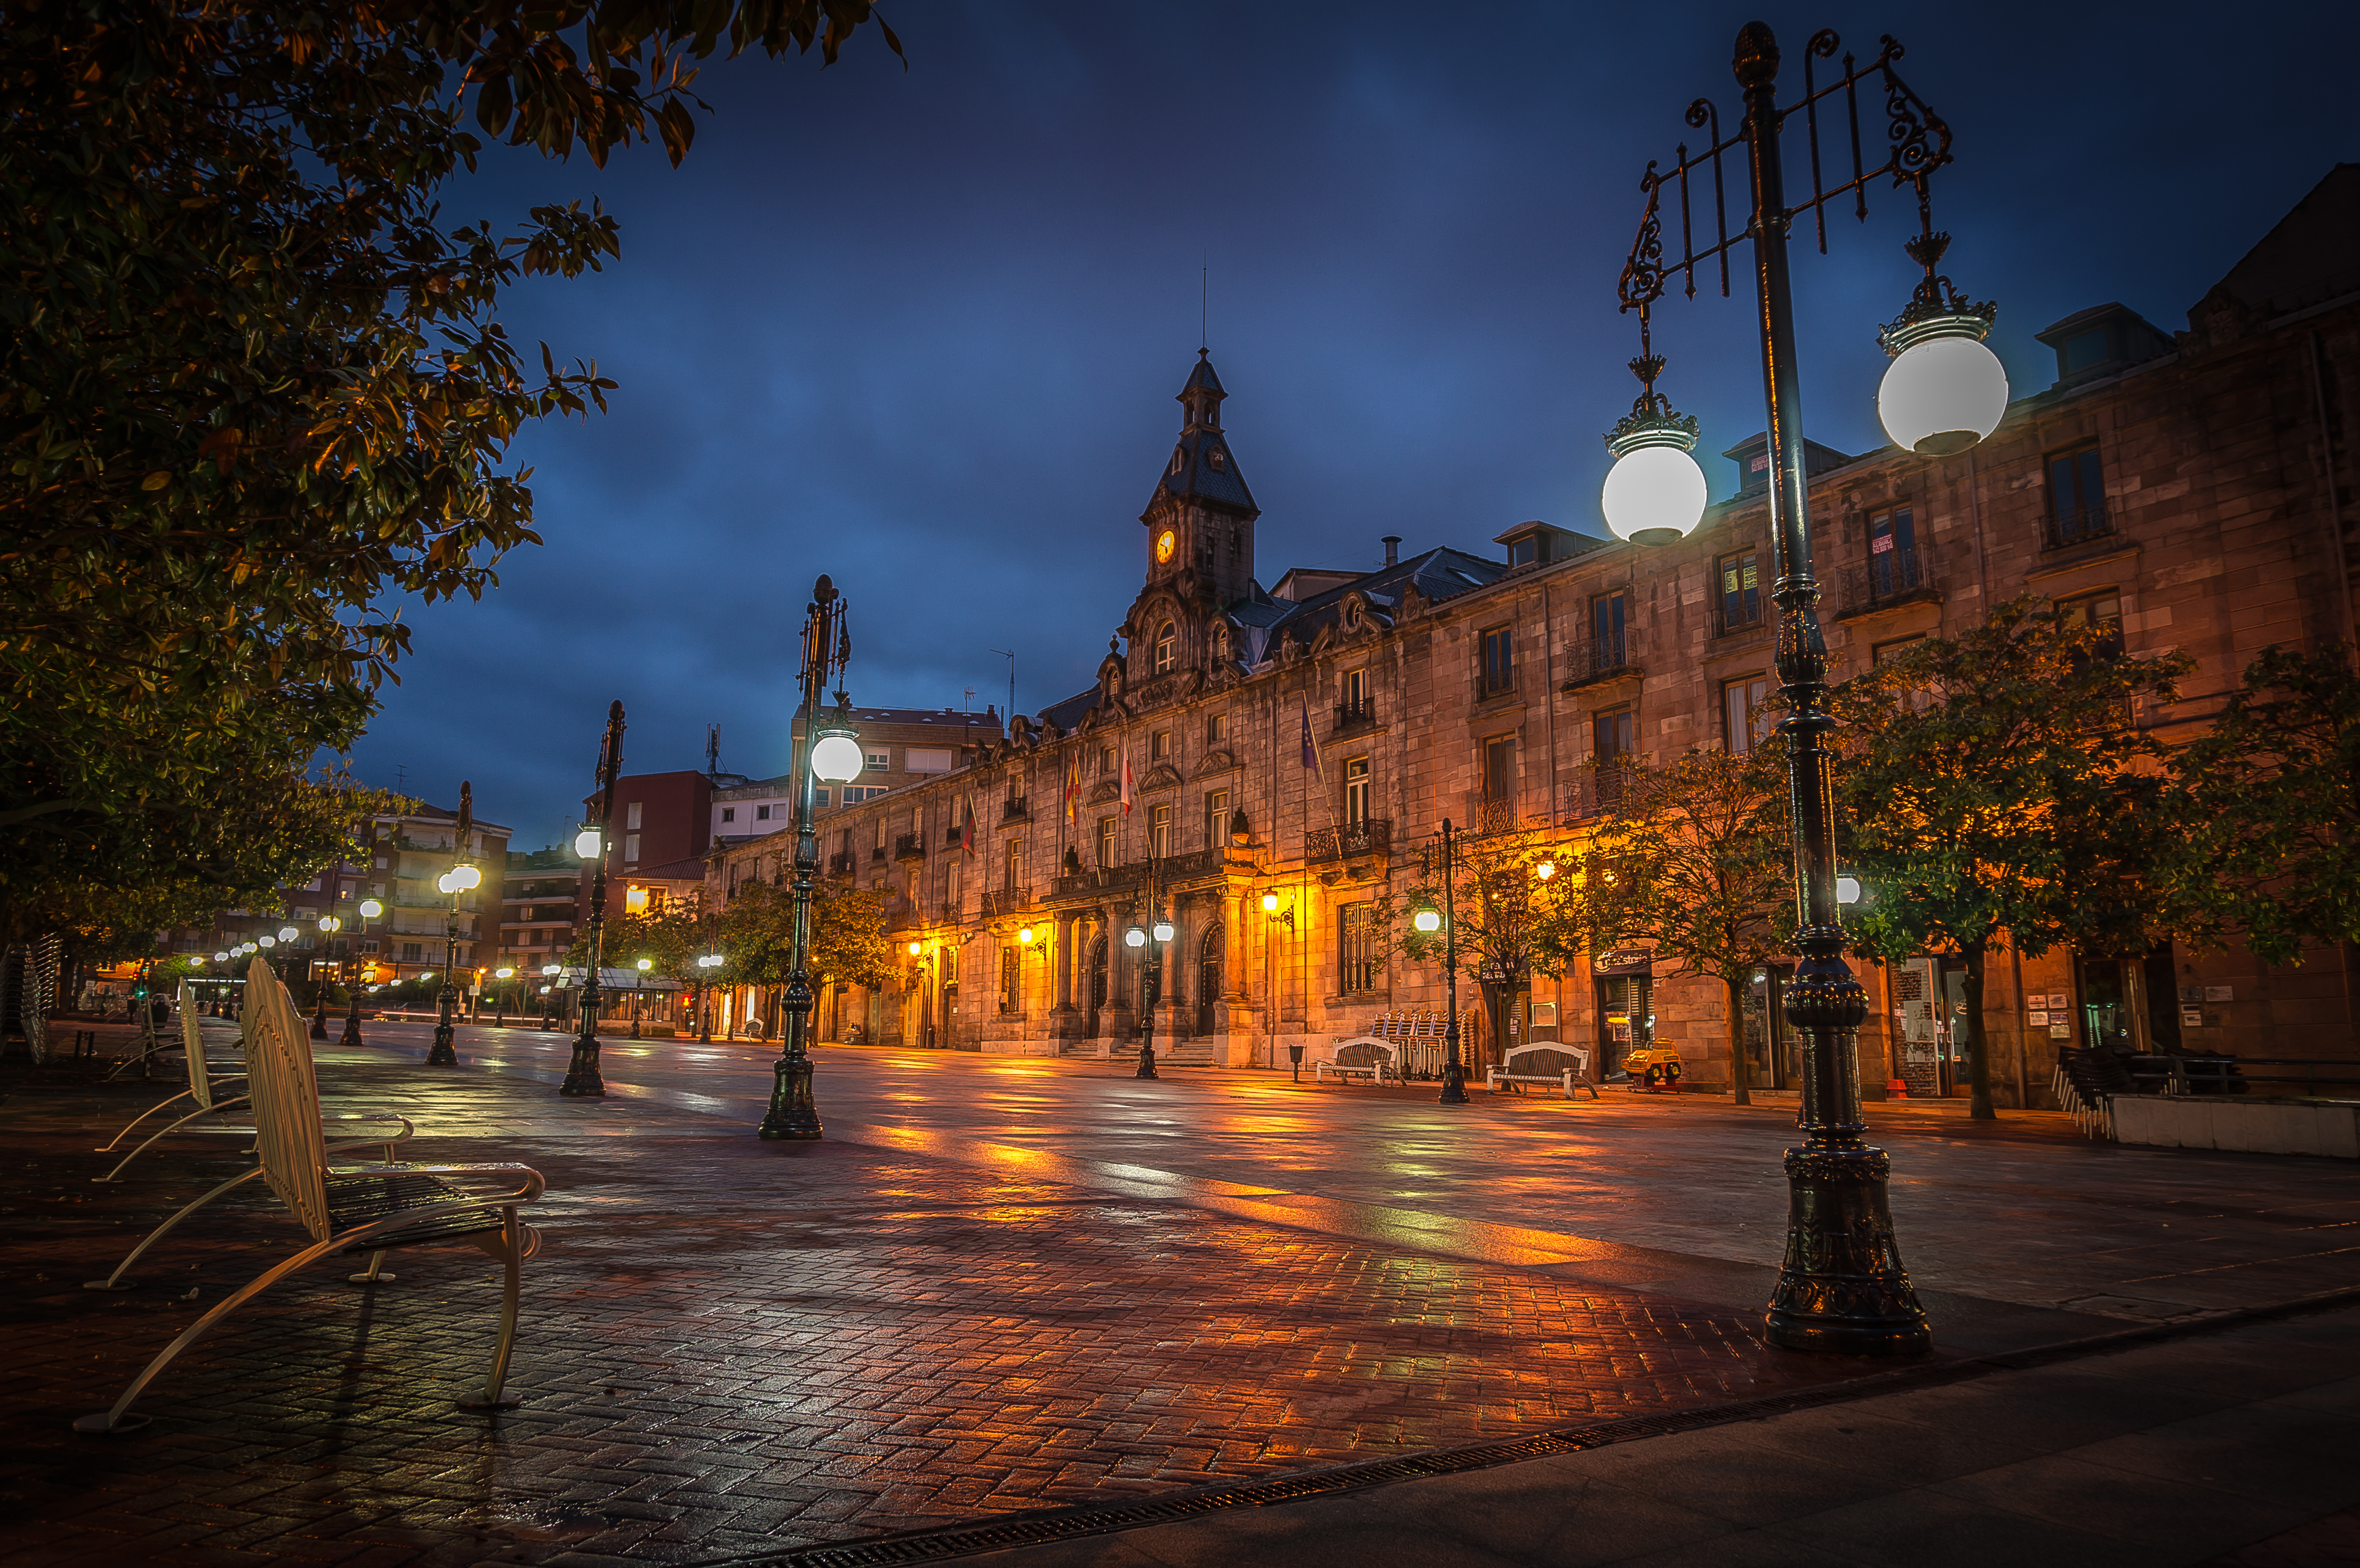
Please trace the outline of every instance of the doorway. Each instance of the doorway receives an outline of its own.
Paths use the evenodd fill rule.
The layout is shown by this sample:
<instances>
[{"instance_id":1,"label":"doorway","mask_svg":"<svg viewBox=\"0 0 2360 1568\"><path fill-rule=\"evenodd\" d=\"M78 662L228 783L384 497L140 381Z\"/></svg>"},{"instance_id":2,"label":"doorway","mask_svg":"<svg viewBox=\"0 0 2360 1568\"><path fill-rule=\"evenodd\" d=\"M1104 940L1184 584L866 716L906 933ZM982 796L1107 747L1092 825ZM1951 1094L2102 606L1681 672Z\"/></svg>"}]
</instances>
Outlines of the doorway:
<instances>
[{"instance_id":1,"label":"doorway","mask_svg":"<svg viewBox=\"0 0 2360 1568\"><path fill-rule=\"evenodd\" d=\"M1785 1089L1800 1083L1799 1041L1784 1016L1785 993L1790 969L1767 965L1754 970L1743 997L1742 1041L1746 1085L1750 1088Z\"/></svg>"},{"instance_id":2,"label":"doorway","mask_svg":"<svg viewBox=\"0 0 2360 1568\"><path fill-rule=\"evenodd\" d=\"M1596 980L1599 1027L1598 1042L1601 1074L1622 1071L1622 1057L1630 1051L1645 1048L1653 1044L1652 979L1648 974L1598 976Z\"/></svg>"},{"instance_id":3,"label":"doorway","mask_svg":"<svg viewBox=\"0 0 2360 1568\"><path fill-rule=\"evenodd\" d=\"M1091 946L1087 969L1087 1024L1085 1036L1095 1039L1100 1032L1100 1018L1109 996L1108 943L1105 935L1101 934Z\"/></svg>"},{"instance_id":4,"label":"doorway","mask_svg":"<svg viewBox=\"0 0 2360 1568\"><path fill-rule=\"evenodd\" d=\"M1209 1038L1215 1031L1215 1006L1222 988L1223 927L1215 924L1205 935L1201 943L1198 965L1195 1033L1197 1038Z\"/></svg>"}]
</instances>

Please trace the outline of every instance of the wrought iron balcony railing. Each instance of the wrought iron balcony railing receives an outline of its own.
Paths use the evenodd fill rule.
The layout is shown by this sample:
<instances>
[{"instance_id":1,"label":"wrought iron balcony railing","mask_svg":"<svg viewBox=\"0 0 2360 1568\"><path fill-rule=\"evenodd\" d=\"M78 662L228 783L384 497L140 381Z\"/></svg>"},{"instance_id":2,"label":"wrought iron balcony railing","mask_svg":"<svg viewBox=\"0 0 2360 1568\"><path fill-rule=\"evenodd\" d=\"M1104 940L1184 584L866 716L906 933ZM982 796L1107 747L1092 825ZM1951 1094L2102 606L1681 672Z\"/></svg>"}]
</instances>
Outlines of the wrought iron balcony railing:
<instances>
[{"instance_id":1,"label":"wrought iron balcony railing","mask_svg":"<svg viewBox=\"0 0 2360 1568\"><path fill-rule=\"evenodd\" d=\"M1941 595L1932 557L1923 547L1873 551L1864 563L1845 567L1837 575L1834 596L1838 618L1863 615L1894 604L1939 599Z\"/></svg>"},{"instance_id":2,"label":"wrought iron balcony railing","mask_svg":"<svg viewBox=\"0 0 2360 1568\"><path fill-rule=\"evenodd\" d=\"M1633 638L1627 629L1622 633L1607 637L1584 637L1566 644L1564 649L1567 675L1563 687L1568 690L1614 678L1640 673L1633 650Z\"/></svg>"},{"instance_id":3,"label":"wrought iron balcony railing","mask_svg":"<svg viewBox=\"0 0 2360 1568\"><path fill-rule=\"evenodd\" d=\"M896 859L923 859L926 852L923 833L912 833L898 835L893 854Z\"/></svg>"},{"instance_id":4,"label":"wrought iron balcony railing","mask_svg":"<svg viewBox=\"0 0 2360 1568\"><path fill-rule=\"evenodd\" d=\"M2114 536L2117 531L2103 500L2082 506L2070 506L2052 511L2044 522L2044 547L2051 550L2067 548Z\"/></svg>"},{"instance_id":5,"label":"wrought iron balcony railing","mask_svg":"<svg viewBox=\"0 0 2360 1568\"><path fill-rule=\"evenodd\" d=\"M1314 829L1306 837L1306 860L1314 862L1328 861L1387 851L1390 845L1391 820L1372 818L1339 826Z\"/></svg>"},{"instance_id":6,"label":"wrought iron balcony railing","mask_svg":"<svg viewBox=\"0 0 2360 1568\"><path fill-rule=\"evenodd\" d=\"M1373 699L1365 698L1359 702L1339 703L1335 710L1334 735L1340 735L1374 725L1377 722Z\"/></svg>"}]
</instances>

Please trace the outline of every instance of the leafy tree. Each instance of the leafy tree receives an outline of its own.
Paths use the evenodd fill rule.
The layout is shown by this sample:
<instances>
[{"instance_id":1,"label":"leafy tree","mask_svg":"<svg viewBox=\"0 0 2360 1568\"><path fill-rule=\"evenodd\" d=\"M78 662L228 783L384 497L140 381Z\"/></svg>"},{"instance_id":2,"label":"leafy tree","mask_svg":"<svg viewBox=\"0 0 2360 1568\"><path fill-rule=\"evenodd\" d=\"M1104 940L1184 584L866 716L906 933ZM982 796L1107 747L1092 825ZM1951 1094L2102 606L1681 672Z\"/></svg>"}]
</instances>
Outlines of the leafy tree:
<instances>
[{"instance_id":1,"label":"leafy tree","mask_svg":"<svg viewBox=\"0 0 2360 1568\"><path fill-rule=\"evenodd\" d=\"M1560 976L1568 955L1582 951L1583 910L1559 834L1534 827L1506 827L1494 831L1454 834L1450 894L1459 967L1476 981L1497 1039L1508 1008L1529 985L1533 975ZM1418 878L1403 899L1381 898L1372 915L1398 950L1415 963L1440 964L1447 952L1446 931L1421 932L1412 923L1416 909L1445 909L1444 862L1438 836L1425 847Z\"/></svg>"},{"instance_id":2,"label":"leafy tree","mask_svg":"<svg viewBox=\"0 0 2360 1568\"><path fill-rule=\"evenodd\" d=\"M1850 926L1854 942L1891 962L1934 949L1963 953L1972 1116L1993 1116L1983 993L1988 954L2007 944L2029 957L2067 942L2097 953L2144 953L2168 928L2176 894L2169 873L2169 843L2178 831L2160 747L2134 724L2135 703L2169 702L2192 662L2182 653L2144 659L2121 656L2109 630L2019 598L1955 640L1928 639L1833 691L1842 757L1837 773L1840 844L1868 893Z\"/></svg>"},{"instance_id":3,"label":"leafy tree","mask_svg":"<svg viewBox=\"0 0 2360 1568\"><path fill-rule=\"evenodd\" d=\"M574 277L620 253L616 223L595 207L541 205L515 229L444 222L438 203L483 147L464 121L555 157L659 138L676 163L693 138L693 59L819 44L829 60L869 13L866 0L641 0L528 8L506 0L355 0L322 6L271 0L0 0L0 75L8 112L0 157L0 920L94 884L168 902L187 881L219 884L221 862L269 859L274 848L237 839L257 800L291 814L299 841L325 809L281 784L320 748L347 748L410 640L397 602L482 593L504 551L535 541L529 474L505 469L508 445L529 421L599 406L611 385L586 363L563 369L544 344L534 368L496 320L501 289L529 276Z\"/></svg>"},{"instance_id":4,"label":"leafy tree","mask_svg":"<svg viewBox=\"0 0 2360 1568\"><path fill-rule=\"evenodd\" d=\"M1726 1037L1734 1103L1750 1104L1744 1072L1743 999L1753 972L1784 953L1793 926L1793 867L1786 770L1774 747L1743 755L1701 749L1659 768L1641 762L1622 764L1612 807L1601 817L1582 854L1579 885L1587 909L1584 924L1608 937L1647 935L1658 957L1721 983L1727 1001Z\"/></svg>"},{"instance_id":5,"label":"leafy tree","mask_svg":"<svg viewBox=\"0 0 2360 1568\"><path fill-rule=\"evenodd\" d=\"M2252 664L2212 728L2175 757L2174 770L2187 800L2181 936L2202 945L2234 933L2273 965L2298 962L2305 945L2360 941L2360 681L2344 648L2300 653L2272 647Z\"/></svg>"},{"instance_id":6,"label":"leafy tree","mask_svg":"<svg viewBox=\"0 0 2360 1568\"><path fill-rule=\"evenodd\" d=\"M809 970L815 995L826 983L880 990L895 975L890 943L885 933L885 905L878 893L825 880L814 885L812 897ZM721 980L726 984L773 988L785 986L791 975L793 904L792 887L757 880L738 885L720 920Z\"/></svg>"}]
</instances>

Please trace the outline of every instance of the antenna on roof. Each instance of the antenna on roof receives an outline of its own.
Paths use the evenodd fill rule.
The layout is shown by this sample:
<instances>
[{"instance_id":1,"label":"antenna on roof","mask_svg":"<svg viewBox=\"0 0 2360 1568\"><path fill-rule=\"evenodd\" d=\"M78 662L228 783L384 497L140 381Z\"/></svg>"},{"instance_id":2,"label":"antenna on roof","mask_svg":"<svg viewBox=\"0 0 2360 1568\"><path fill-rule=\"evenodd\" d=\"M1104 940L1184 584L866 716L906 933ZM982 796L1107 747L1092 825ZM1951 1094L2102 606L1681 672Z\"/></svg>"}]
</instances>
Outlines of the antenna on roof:
<instances>
[{"instance_id":1,"label":"antenna on roof","mask_svg":"<svg viewBox=\"0 0 2360 1568\"><path fill-rule=\"evenodd\" d=\"M395 794L407 796L406 782L406 765L397 765L397 779Z\"/></svg>"},{"instance_id":2,"label":"antenna on roof","mask_svg":"<svg viewBox=\"0 0 2360 1568\"><path fill-rule=\"evenodd\" d=\"M1015 654L1013 650L994 649L989 650L1001 655L1009 659L1009 678L1010 703L1007 713L1011 719L1016 711L1015 697L1016 693L1015 678Z\"/></svg>"},{"instance_id":3,"label":"antenna on roof","mask_svg":"<svg viewBox=\"0 0 2360 1568\"><path fill-rule=\"evenodd\" d=\"M1208 246L1202 254L1200 271L1200 354L1208 351L1209 333L1208 329L1209 315L1208 303ZM1011 698L1011 713L1014 708Z\"/></svg>"},{"instance_id":4,"label":"antenna on roof","mask_svg":"<svg viewBox=\"0 0 2360 1568\"><path fill-rule=\"evenodd\" d=\"M970 685L964 688L963 712L971 712L972 699L978 690L974 686Z\"/></svg>"}]
</instances>

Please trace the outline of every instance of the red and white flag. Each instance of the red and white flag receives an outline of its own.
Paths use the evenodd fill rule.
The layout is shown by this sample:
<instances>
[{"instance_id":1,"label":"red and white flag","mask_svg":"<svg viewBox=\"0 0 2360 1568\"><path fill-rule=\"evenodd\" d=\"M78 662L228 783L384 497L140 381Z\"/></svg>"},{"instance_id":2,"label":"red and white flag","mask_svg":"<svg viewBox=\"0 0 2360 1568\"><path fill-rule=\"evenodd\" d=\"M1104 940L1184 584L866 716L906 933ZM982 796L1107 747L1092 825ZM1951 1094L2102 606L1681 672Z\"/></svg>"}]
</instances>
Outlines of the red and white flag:
<instances>
[{"instance_id":1,"label":"red and white flag","mask_svg":"<svg viewBox=\"0 0 2360 1568\"><path fill-rule=\"evenodd\" d=\"M977 841L977 818L971 793L964 799L964 821L961 833L962 846L966 854L970 856L975 855Z\"/></svg>"},{"instance_id":2,"label":"red and white flag","mask_svg":"<svg viewBox=\"0 0 2360 1568\"><path fill-rule=\"evenodd\" d=\"M1126 743L1123 753L1120 775L1120 798L1121 811L1126 817L1132 811L1132 773Z\"/></svg>"}]
</instances>

